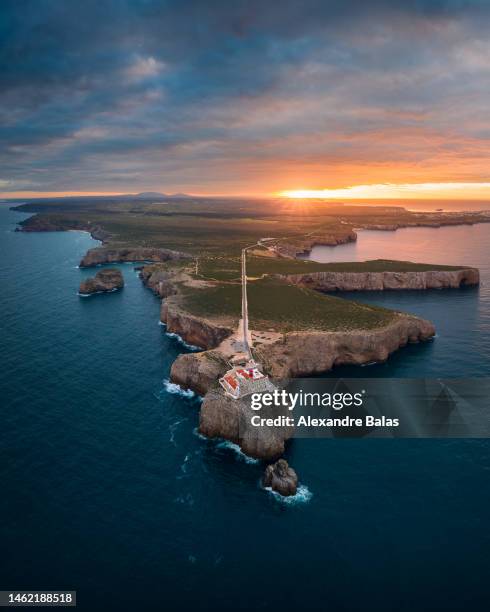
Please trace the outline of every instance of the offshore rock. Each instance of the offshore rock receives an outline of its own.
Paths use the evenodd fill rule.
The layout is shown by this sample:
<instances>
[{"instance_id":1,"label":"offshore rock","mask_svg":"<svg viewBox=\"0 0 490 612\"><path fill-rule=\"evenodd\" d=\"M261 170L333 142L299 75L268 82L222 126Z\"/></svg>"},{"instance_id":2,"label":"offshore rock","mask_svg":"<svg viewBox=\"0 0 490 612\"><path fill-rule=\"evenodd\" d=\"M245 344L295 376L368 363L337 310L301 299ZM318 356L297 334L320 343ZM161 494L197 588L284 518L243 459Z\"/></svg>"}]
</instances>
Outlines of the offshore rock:
<instances>
[{"instance_id":1,"label":"offshore rock","mask_svg":"<svg viewBox=\"0 0 490 612\"><path fill-rule=\"evenodd\" d=\"M121 288L124 286L124 280L121 272L116 269L105 269L98 272L95 277L89 278L81 282L79 289L79 293L82 295L90 295L96 293L111 292Z\"/></svg>"},{"instance_id":2,"label":"offshore rock","mask_svg":"<svg viewBox=\"0 0 490 612\"><path fill-rule=\"evenodd\" d=\"M168 249L140 247L130 248L132 247L120 248L98 247L89 250L80 262L80 268L95 266L110 263L139 262L163 262L171 260L184 259L190 258L190 255L180 252Z\"/></svg>"},{"instance_id":3,"label":"offshore rock","mask_svg":"<svg viewBox=\"0 0 490 612\"><path fill-rule=\"evenodd\" d=\"M296 472L288 465L287 461L283 459L279 459L276 463L267 466L263 479L263 486L268 487L284 496L290 496L295 495L297 491L298 479Z\"/></svg>"},{"instance_id":4,"label":"offshore rock","mask_svg":"<svg viewBox=\"0 0 490 612\"><path fill-rule=\"evenodd\" d=\"M334 272L326 271L303 274L275 275L280 279L290 283L322 291L369 291L392 290L416 290L458 288L465 286L478 285L480 281L478 268L462 268L458 270L436 270L395 272L391 271L379 272Z\"/></svg>"}]
</instances>

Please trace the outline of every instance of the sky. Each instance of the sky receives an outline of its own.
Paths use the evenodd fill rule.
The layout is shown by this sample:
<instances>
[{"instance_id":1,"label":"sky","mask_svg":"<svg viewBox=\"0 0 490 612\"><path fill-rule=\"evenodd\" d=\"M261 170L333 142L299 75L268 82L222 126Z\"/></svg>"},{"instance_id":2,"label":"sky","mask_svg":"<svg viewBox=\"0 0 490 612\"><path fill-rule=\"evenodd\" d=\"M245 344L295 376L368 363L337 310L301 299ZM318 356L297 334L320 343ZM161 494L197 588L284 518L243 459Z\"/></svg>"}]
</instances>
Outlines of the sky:
<instances>
[{"instance_id":1,"label":"sky","mask_svg":"<svg viewBox=\"0 0 490 612\"><path fill-rule=\"evenodd\" d=\"M2 0L0 4L0 196L7 197L60 194L133 193L142 191L181 192L206 195L314 195L322 197L446 197L490 199L490 37L490 2L484 0L283 0L274 3L261 0Z\"/></svg>"}]
</instances>

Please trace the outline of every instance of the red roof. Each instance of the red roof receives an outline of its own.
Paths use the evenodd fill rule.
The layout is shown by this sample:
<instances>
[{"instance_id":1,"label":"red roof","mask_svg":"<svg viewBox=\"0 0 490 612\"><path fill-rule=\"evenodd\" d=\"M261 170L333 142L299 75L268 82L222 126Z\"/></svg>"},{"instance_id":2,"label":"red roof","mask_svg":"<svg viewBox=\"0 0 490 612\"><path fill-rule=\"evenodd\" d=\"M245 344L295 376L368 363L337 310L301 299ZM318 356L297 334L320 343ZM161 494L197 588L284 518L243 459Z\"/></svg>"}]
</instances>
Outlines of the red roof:
<instances>
[{"instance_id":1,"label":"red roof","mask_svg":"<svg viewBox=\"0 0 490 612\"><path fill-rule=\"evenodd\" d=\"M236 389L238 385L237 384L237 383L233 377L228 375L224 377L226 382L234 389Z\"/></svg>"},{"instance_id":2,"label":"red roof","mask_svg":"<svg viewBox=\"0 0 490 612\"><path fill-rule=\"evenodd\" d=\"M247 371L243 369L239 369L238 368L237 373L244 377L251 378L253 377L252 371L249 370Z\"/></svg>"}]
</instances>

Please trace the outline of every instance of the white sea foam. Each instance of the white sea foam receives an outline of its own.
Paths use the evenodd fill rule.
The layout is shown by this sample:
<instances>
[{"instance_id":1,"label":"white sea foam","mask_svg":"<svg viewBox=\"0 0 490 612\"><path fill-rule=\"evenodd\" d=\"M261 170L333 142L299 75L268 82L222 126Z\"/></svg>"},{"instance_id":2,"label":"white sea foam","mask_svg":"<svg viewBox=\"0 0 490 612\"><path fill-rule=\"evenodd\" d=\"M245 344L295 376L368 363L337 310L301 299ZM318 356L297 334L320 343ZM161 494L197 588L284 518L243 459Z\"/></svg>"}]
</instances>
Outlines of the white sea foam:
<instances>
[{"instance_id":1,"label":"white sea foam","mask_svg":"<svg viewBox=\"0 0 490 612\"><path fill-rule=\"evenodd\" d=\"M190 506L194 505L194 499L191 493L187 493L186 495L181 495L174 499L174 502L177 503Z\"/></svg>"},{"instance_id":2,"label":"white sea foam","mask_svg":"<svg viewBox=\"0 0 490 612\"><path fill-rule=\"evenodd\" d=\"M177 429L180 424L187 420L188 419L180 419L174 423L169 426L169 430L170 434L169 441L175 446L176 446L175 439L175 433Z\"/></svg>"},{"instance_id":3,"label":"white sea foam","mask_svg":"<svg viewBox=\"0 0 490 612\"><path fill-rule=\"evenodd\" d=\"M187 349L193 351L199 351L203 350L199 347L194 345L189 344L183 340L183 338L179 335L175 333L170 332L166 332L166 335L171 338L174 338Z\"/></svg>"},{"instance_id":4,"label":"white sea foam","mask_svg":"<svg viewBox=\"0 0 490 612\"><path fill-rule=\"evenodd\" d=\"M108 291L98 291L88 294L77 292L77 295L80 297L89 297L93 295L116 292L120 289L118 288L114 288Z\"/></svg>"},{"instance_id":5,"label":"white sea foam","mask_svg":"<svg viewBox=\"0 0 490 612\"><path fill-rule=\"evenodd\" d=\"M223 440L217 443L217 448L228 449L234 452L237 458L247 463L251 464L255 464L259 463L259 459L257 459L247 456L241 449L238 445L227 440Z\"/></svg>"},{"instance_id":6,"label":"white sea foam","mask_svg":"<svg viewBox=\"0 0 490 612\"><path fill-rule=\"evenodd\" d=\"M189 389L182 389L178 384L170 382L169 380L165 379L163 382L165 390L169 393L179 395L183 397L190 398L195 397L195 393Z\"/></svg>"},{"instance_id":7,"label":"white sea foam","mask_svg":"<svg viewBox=\"0 0 490 612\"><path fill-rule=\"evenodd\" d=\"M187 464L189 460L190 456L187 454L185 457L183 462L181 466L181 470L184 474L187 473Z\"/></svg>"},{"instance_id":8,"label":"white sea foam","mask_svg":"<svg viewBox=\"0 0 490 612\"><path fill-rule=\"evenodd\" d=\"M313 494L306 485L302 485L300 484L295 495L293 496L283 496L275 491L274 491L269 487L264 487L265 490L275 498L278 502L288 505L296 505L302 503L308 503L313 496Z\"/></svg>"},{"instance_id":9,"label":"white sea foam","mask_svg":"<svg viewBox=\"0 0 490 612\"><path fill-rule=\"evenodd\" d=\"M199 432L198 427L195 427L193 430L193 434L202 440L207 441L210 439L208 438Z\"/></svg>"}]
</instances>

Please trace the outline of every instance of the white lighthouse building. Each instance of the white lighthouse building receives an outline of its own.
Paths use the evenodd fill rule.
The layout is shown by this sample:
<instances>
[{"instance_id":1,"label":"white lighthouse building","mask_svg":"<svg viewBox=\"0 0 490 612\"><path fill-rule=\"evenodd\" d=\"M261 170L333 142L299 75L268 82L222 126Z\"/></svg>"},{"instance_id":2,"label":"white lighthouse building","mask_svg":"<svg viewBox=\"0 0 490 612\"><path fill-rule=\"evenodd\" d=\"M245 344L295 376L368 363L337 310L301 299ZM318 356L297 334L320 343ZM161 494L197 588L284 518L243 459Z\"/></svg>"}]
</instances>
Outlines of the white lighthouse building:
<instances>
[{"instance_id":1,"label":"white lighthouse building","mask_svg":"<svg viewBox=\"0 0 490 612\"><path fill-rule=\"evenodd\" d=\"M267 376L262 373L257 363L251 360L243 366L236 366L229 370L219 381L226 394L237 400L252 393L262 393L268 391L273 391L275 387L270 381Z\"/></svg>"}]
</instances>

